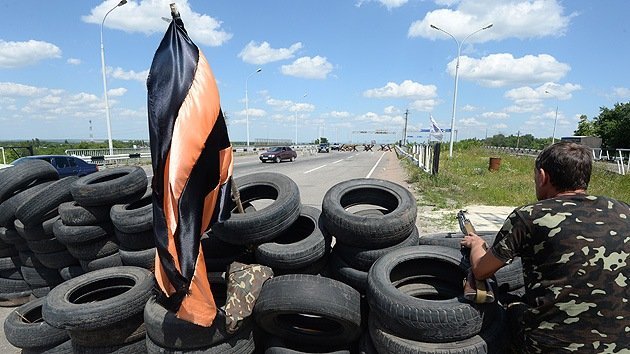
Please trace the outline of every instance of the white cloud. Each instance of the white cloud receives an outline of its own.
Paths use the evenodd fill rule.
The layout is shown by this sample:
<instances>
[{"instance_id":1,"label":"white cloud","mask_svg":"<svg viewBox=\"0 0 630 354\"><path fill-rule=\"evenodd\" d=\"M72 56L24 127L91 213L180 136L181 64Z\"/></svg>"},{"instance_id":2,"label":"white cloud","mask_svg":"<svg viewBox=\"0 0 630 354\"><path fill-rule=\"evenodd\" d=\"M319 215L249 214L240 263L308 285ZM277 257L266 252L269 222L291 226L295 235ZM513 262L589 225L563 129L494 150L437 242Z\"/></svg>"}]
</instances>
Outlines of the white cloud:
<instances>
[{"instance_id":1,"label":"white cloud","mask_svg":"<svg viewBox=\"0 0 630 354\"><path fill-rule=\"evenodd\" d=\"M305 103L294 103L289 109L290 112L311 112L315 110L315 106L313 104Z\"/></svg>"},{"instance_id":2,"label":"white cloud","mask_svg":"<svg viewBox=\"0 0 630 354\"><path fill-rule=\"evenodd\" d=\"M43 60L61 57L62 52L61 49L53 44L43 41L31 40L24 42L17 42L0 40L0 68L15 68L33 65Z\"/></svg>"},{"instance_id":3,"label":"white cloud","mask_svg":"<svg viewBox=\"0 0 630 354\"><path fill-rule=\"evenodd\" d=\"M471 112L477 110L477 107L473 106L469 104L467 104L461 108L461 111L467 112Z\"/></svg>"},{"instance_id":4,"label":"white cloud","mask_svg":"<svg viewBox=\"0 0 630 354\"><path fill-rule=\"evenodd\" d=\"M630 88L622 87L615 87L614 89L613 87L613 92L612 96L619 99L624 100L630 100Z\"/></svg>"},{"instance_id":5,"label":"white cloud","mask_svg":"<svg viewBox=\"0 0 630 354\"><path fill-rule=\"evenodd\" d=\"M471 118L467 118L461 119L459 121L460 125L466 127L473 127L484 126L485 124L472 117Z\"/></svg>"},{"instance_id":6,"label":"white cloud","mask_svg":"<svg viewBox=\"0 0 630 354\"><path fill-rule=\"evenodd\" d=\"M451 40L450 36L429 26L432 24L448 32L460 40L469 35L474 29L478 29L492 23L493 27L478 33L468 38L468 43L480 43L492 40L502 40L508 38L518 38L522 39L552 36L563 36L567 31L571 17L575 14L568 15L564 14L564 9L557 0L463 0L458 2L455 9L444 8L428 12L423 19L414 22L409 26L408 37L423 37L433 40L438 39Z\"/></svg>"},{"instance_id":7,"label":"white cloud","mask_svg":"<svg viewBox=\"0 0 630 354\"><path fill-rule=\"evenodd\" d=\"M281 66L281 72L285 75L309 79L325 79L332 70L333 69L333 65L327 61L327 58L319 56L313 57L300 57L291 64Z\"/></svg>"},{"instance_id":8,"label":"white cloud","mask_svg":"<svg viewBox=\"0 0 630 354\"><path fill-rule=\"evenodd\" d=\"M384 113L387 114L395 114L400 113L400 109L398 107L394 106L388 106L384 108Z\"/></svg>"},{"instance_id":9,"label":"white cloud","mask_svg":"<svg viewBox=\"0 0 630 354\"><path fill-rule=\"evenodd\" d=\"M127 91L127 89L125 88L115 88L117 89L112 89L108 90L108 97L119 97L124 95Z\"/></svg>"},{"instance_id":10,"label":"white cloud","mask_svg":"<svg viewBox=\"0 0 630 354\"><path fill-rule=\"evenodd\" d=\"M511 113L526 113L535 112L539 111L544 107L542 103L537 103L533 104L521 105L516 105L508 106L505 110L506 112Z\"/></svg>"},{"instance_id":11,"label":"white cloud","mask_svg":"<svg viewBox=\"0 0 630 354\"><path fill-rule=\"evenodd\" d=\"M125 31L131 33L139 32L149 35L155 33L164 33L168 25L161 18L170 15L170 4L173 0L142 0L138 1L132 1L110 13L105 23L106 27ZM211 46L219 46L231 39L232 35L221 29L222 22L208 15L197 13L192 10L188 0L177 1L177 8L189 34L195 43ZM106 13L115 6L120 0L106 0L92 9L90 14L82 17L84 22L100 25Z\"/></svg>"},{"instance_id":12,"label":"white cloud","mask_svg":"<svg viewBox=\"0 0 630 354\"><path fill-rule=\"evenodd\" d=\"M0 82L0 97L9 96L35 96L44 93L48 91L47 89L26 85L16 83L8 82Z\"/></svg>"},{"instance_id":13,"label":"white cloud","mask_svg":"<svg viewBox=\"0 0 630 354\"><path fill-rule=\"evenodd\" d=\"M282 60L293 58L298 50L302 48L302 42L293 43L289 48L280 48L276 49L272 48L268 42L263 42L258 45L255 41L250 41L241 51L238 55L244 62L254 64L260 65Z\"/></svg>"},{"instance_id":14,"label":"white cloud","mask_svg":"<svg viewBox=\"0 0 630 354\"><path fill-rule=\"evenodd\" d=\"M350 113L345 111L331 111L330 114L331 117L338 118L346 118L350 116Z\"/></svg>"},{"instance_id":15,"label":"white cloud","mask_svg":"<svg viewBox=\"0 0 630 354\"><path fill-rule=\"evenodd\" d=\"M384 6L389 10L393 8L395 8L400 7L404 5L409 1L407 0L361 0L357 1L356 6L359 7L366 1L371 2L377 2Z\"/></svg>"},{"instance_id":16,"label":"white cloud","mask_svg":"<svg viewBox=\"0 0 630 354\"><path fill-rule=\"evenodd\" d=\"M261 109L251 108L250 108L247 110L243 110L236 112L236 115L245 117L247 116L247 112L249 111L249 116L252 117L261 117L266 116L267 112Z\"/></svg>"},{"instance_id":17,"label":"white cloud","mask_svg":"<svg viewBox=\"0 0 630 354\"><path fill-rule=\"evenodd\" d=\"M485 112L480 115L484 118L495 119L505 119L509 118L509 115L507 113L501 112Z\"/></svg>"},{"instance_id":18,"label":"white cloud","mask_svg":"<svg viewBox=\"0 0 630 354\"><path fill-rule=\"evenodd\" d=\"M356 121L365 122L377 123L381 125L393 124L394 125L400 125L404 124L404 118L400 115L386 115L388 114L381 115L371 112L366 113L356 117Z\"/></svg>"},{"instance_id":19,"label":"white cloud","mask_svg":"<svg viewBox=\"0 0 630 354\"><path fill-rule=\"evenodd\" d=\"M430 112L434 110L435 106L439 104L439 101L434 99L426 99L424 100L416 100L410 103L409 107L414 110L419 111L426 112Z\"/></svg>"},{"instance_id":20,"label":"white cloud","mask_svg":"<svg viewBox=\"0 0 630 354\"><path fill-rule=\"evenodd\" d=\"M277 109L285 110L289 108L293 103L292 101L288 100L280 100L272 98L268 98L266 101L267 104Z\"/></svg>"},{"instance_id":21,"label":"white cloud","mask_svg":"<svg viewBox=\"0 0 630 354\"><path fill-rule=\"evenodd\" d=\"M424 85L410 80L406 80L399 84L392 82L388 82L384 87L366 90L363 94L365 97L372 98L410 98L427 99L437 97L437 87L434 85Z\"/></svg>"},{"instance_id":22,"label":"white cloud","mask_svg":"<svg viewBox=\"0 0 630 354\"><path fill-rule=\"evenodd\" d=\"M68 60L67 58L67 63L71 65L79 65L81 64L81 60L76 58L69 58Z\"/></svg>"},{"instance_id":23,"label":"white cloud","mask_svg":"<svg viewBox=\"0 0 630 354\"><path fill-rule=\"evenodd\" d=\"M568 83L562 85L549 82L534 88L528 86L511 89L504 94L504 97L512 101L517 105L523 106L524 105L536 105L546 99L568 100L572 98L572 92L582 89L580 85Z\"/></svg>"},{"instance_id":24,"label":"white cloud","mask_svg":"<svg viewBox=\"0 0 630 354\"><path fill-rule=\"evenodd\" d=\"M141 72L136 72L132 70L126 71L119 67L115 68L107 67L106 71L108 75L114 78L127 81L132 80L138 81L142 83L146 82L150 70L139 71Z\"/></svg>"},{"instance_id":25,"label":"white cloud","mask_svg":"<svg viewBox=\"0 0 630 354\"><path fill-rule=\"evenodd\" d=\"M503 123L499 123L499 124L492 125L491 127L498 130L499 129L504 129L508 128L508 125L507 125Z\"/></svg>"},{"instance_id":26,"label":"white cloud","mask_svg":"<svg viewBox=\"0 0 630 354\"><path fill-rule=\"evenodd\" d=\"M558 80L565 76L570 69L570 65L559 62L552 56L547 54L533 55L529 55L519 58L514 58L512 54L508 53L500 53L486 56L480 59L477 59L466 56L460 56L459 78L480 82L481 85L492 87L499 87L508 85L525 84L534 84ZM456 58L447 64L447 70L453 77L455 73L456 63Z\"/></svg>"}]
</instances>

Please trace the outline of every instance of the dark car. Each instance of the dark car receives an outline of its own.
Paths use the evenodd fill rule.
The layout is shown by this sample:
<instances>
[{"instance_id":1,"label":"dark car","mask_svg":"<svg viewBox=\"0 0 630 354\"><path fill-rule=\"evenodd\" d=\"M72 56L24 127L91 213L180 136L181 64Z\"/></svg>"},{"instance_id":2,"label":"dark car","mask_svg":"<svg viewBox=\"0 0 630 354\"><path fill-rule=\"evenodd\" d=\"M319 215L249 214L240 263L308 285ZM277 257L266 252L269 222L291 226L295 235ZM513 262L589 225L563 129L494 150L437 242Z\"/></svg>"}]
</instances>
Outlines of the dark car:
<instances>
[{"instance_id":1,"label":"dark car","mask_svg":"<svg viewBox=\"0 0 630 354\"><path fill-rule=\"evenodd\" d=\"M321 152L326 152L326 153L330 152L330 145L327 143L320 143L318 147L318 153Z\"/></svg>"},{"instance_id":2,"label":"dark car","mask_svg":"<svg viewBox=\"0 0 630 354\"><path fill-rule=\"evenodd\" d=\"M46 161L56 168L61 178L68 176L84 176L98 171L97 165L88 163L78 157L63 155L38 155L34 156L29 156L20 158L12 162L13 166L29 160L37 159Z\"/></svg>"},{"instance_id":3,"label":"dark car","mask_svg":"<svg viewBox=\"0 0 630 354\"><path fill-rule=\"evenodd\" d=\"M288 160L292 161L297 158L297 154L294 150L287 146L280 147L273 147L259 155L259 158L263 163L267 161L273 161L277 163L281 162L283 160Z\"/></svg>"}]
</instances>

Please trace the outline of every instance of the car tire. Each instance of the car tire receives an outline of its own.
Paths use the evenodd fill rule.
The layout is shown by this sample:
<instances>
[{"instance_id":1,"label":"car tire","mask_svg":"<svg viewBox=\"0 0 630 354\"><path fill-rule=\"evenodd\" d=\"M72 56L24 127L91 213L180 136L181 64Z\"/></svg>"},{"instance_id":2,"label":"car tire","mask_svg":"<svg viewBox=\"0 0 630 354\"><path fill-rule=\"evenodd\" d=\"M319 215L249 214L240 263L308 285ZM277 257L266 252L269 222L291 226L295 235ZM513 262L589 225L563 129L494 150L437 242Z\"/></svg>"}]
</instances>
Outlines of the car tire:
<instances>
[{"instance_id":1,"label":"car tire","mask_svg":"<svg viewBox=\"0 0 630 354\"><path fill-rule=\"evenodd\" d=\"M147 189L148 182L146 173L141 167L135 166L130 166L102 170L78 179L71 187L71 191L72 195L79 205L86 206L112 205L116 204L127 203L137 200L143 196Z\"/></svg>"},{"instance_id":2,"label":"car tire","mask_svg":"<svg viewBox=\"0 0 630 354\"><path fill-rule=\"evenodd\" d=\"M368 273L368 284L367 295L372 315L377 316L388 331L404 338L425 342L448 342L464 340L480 333L484 319L491 319L499 306L495 303L482 305L472 304L458 297L437 300L417 298L400 288L404 286L408 287L415 282L422 284L435 281L448 282L450 287L460 289L467 270L461 263L462 253L452 248L437 246L416 246L399 249L384 255L375 262Z\"/></svg>"},{"instance_id":3,"label":"car tire","mask_svg":"<svg viewBox=\"0 0 630 354\"><path fill-rule=\"evenodd\" d=\"M59 205L58 212L64 224L70 226L76 226L93 225L101 223L109 219L110 211L109 206L97 206L87 207L81 206L75 201L70 201Z\"/></svg>"},{"instance_id":4,"label":"car tire","mask_svg":"<svg viewBox=\"0 0 630 354\"><path fill-rule=\"evenodd\" d=\"M42 307L45 300L43 297L29 302L13 310L7 317L4 322L4 333L9 343L16 347L23 349L36 349L42 347L53 347L69 340L69 336L65 330L53 327L43 320L41 316Z\"/></svg>"},{"instance_id":5,"label":"car tire","mask_svg":"<svg viewBox=\"0 0 630 354\"><path fill-rule=\"evenodd\" d=\"M15 213L16 213L16 209L22 205L41 190L45 188L53 182L51 181L48 181L32 186L27 189L23 190L0 203L0 226L9 227L13 227L14 222L16 218Z\"/></svg>"},{"instance_id":6,"label":"car tire","mask_svg":"<svg viewBox=\"0 0 630 354\"><path fill-rule=\"evenodd\" d=\"M280 235L272 240L272 242L264 243L258 246L255 252L257 261L261 264L269 266L273 269L277 268L285 270L290 269L296 269L308 266L324 256L326 252L325 247L325 239L319 225L321 211L313 207L302 205L300 214L296 221L286 230Z\"/></svg>"},{"instance_id":7,"label":"car tire","mask_svg":"<svg viewBox=\"0 0 630 354\"><path fill-rule=\"evenodd\" d=\"M336 184L326 192L322 204L322 212L325 228L334 236L338 242L351 246L371 248L383 248L399 243L409 236L413 230L417 214L417 208L414 196L405 188L395 183L378 179L353 179ZM354 214L345 209L353 206L366 204L379 206L390 212L381 216L366 216Z\"/></svg>"},{"instance_id":8,"label":"car tire","mask_svg":"<svg viewBox=\"0 0 630 354\"><path fill-rule=\"evenodd\" d=\"M126 267L122 266L94 271L69 280L52 289L48 295L42 309L42 314L45 321L53 326L70 330L90 330L117 323L142 312L146 303L150 297L154 282L154 277L150 271L136 267Z\"/></svg>"},{"instance_id":9,"label":"car tire","mask_svg":"<svg viewBox=\"0 0 630 354\"><path fill-rule=\"evenodd\" d=\"M281 162L281 158L280 157L276 157L274 160L275 163L280 163Z\"/></svg>"},{"instance_id":10,"label":"car tire","mask_svg":"<svg viewBox=\"0 0 630 354\"><path fill-rule=\"evenodd\" d=\"M152 190L149 188L147 192L139 200L126 204L117 204L113 206L110 211L110 217L115 228L125 233L137 233L150 230L153 228L153 209Z\"/></svg>"},{"instance_id":11,"label":"car tire","mask_svg":"<svg viewBox=\"0 0 630 354\"><path fill-rule=\"evenodd\" d=\"M15 217L21 221L25 228L42 223L49 212L54 211L58 208L59 204L72 200L72 196L70 192L70 185L79 180L77 176L73 176L63 178L48 185L44 188L40 190L15 210Z\"/></svg>"},{"instance_id":12,"label":"car tire","mask_svg":"<svg viewBox=\"0 0 630 354\"><path fill-rule=\"evenodd\" d=\"M58 180L59 176L57 170L48 162L41 160L35 160L24 162L4 170L2 174L2 178L3 182L0 186L0 202L4 201L14 193L31 185L37 181L41 182L46 181Z\"/></svg>"},{"instance_id":13,"label":"car tire","mask_svg":"<svg viewBox=\"0 0 630 354\"><path fill-rule=\"evenodd\" d=\"M235 179L243 203L250 203L255 200L266 199L275 199L270 205L262 209L244 213L232 213L230 218L221 223L216 223L212 228L213 233L225 242L238 245L259 244L271 240L289 228L294 221L299 217L301 206L298 185L288 177L279 173L261 172L240 177ZM234 203L231 201L231 209L234 210Z\"/></svg>"},{"instance_id":14,"label":"car tire","mask_svg":"<svg viewBox=\"0 0 630 354\"><path fill-rule=\"evenodd\" d=\"M259 327L273 335L285 339L289 339L301 343L314 345L326 343L332 346L351 344L360 334L361 317L360 312L360 294L349 286L335 280L319 276L299 274L274 277L268 280L264 285L254 307L254 317ZM316 320L308 321L309 316L317 316ZM308 318L302 314L309 314Z\"/></svg>"}]
</instances>

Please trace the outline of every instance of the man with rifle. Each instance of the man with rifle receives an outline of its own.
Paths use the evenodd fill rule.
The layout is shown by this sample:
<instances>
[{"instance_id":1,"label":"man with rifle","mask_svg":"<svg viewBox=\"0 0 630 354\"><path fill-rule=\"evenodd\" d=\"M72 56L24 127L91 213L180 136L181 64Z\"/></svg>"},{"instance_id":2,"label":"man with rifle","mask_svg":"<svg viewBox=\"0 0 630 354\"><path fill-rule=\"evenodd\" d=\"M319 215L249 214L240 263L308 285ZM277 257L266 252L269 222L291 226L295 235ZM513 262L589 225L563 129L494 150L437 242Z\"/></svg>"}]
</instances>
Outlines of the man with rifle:
<instances>
[{"instance_id":1,"label":"man with rifle","mask_svg":"<svg viewBox=\"0 0 630 354\"><path fill-rule=\"evenodd\" d=\"M460 244L470 249L470 260L473 274L477 280L487 279L517 255L522 259L525 284L525 295L521 304L507 309L511 317L512 349L518 353L630 353L630 293L627 287L630 283L630 205L605 197L587 195L592 167L591 151L586 147L574 143L560 142L543 149L535 161L535 186L538 202L517 208L509 215L491 247L486 250L485 241L471 231Z\"/></svg>"}]
</instances>

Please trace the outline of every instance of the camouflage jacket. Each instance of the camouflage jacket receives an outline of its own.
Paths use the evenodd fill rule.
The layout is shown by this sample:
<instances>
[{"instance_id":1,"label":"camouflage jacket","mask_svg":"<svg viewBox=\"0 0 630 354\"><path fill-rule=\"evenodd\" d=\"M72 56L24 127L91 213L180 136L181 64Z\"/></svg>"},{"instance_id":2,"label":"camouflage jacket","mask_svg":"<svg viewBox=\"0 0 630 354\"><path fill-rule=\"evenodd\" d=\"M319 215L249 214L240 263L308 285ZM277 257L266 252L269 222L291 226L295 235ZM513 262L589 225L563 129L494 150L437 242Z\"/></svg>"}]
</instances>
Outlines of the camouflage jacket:
<instances>
[{"instance_id":1,"label":"camouflage jacket","mask_svg":"<svg viewBox=\"0 0 630 354\"><path fill-rule=\"evenodd\" d=\"M525 298L529 308L525 313L523 319L526 352L537 353L562 353L567 352L590 353L628 353L630 349L630 298L627 286L630 282L630 207L626 204L609 198L584 195L571 195L544 200L515 209L508 217L493 244L492 253L505 262L519 255L522 259L526 293Z\"/></svg>"}]
</instances>

